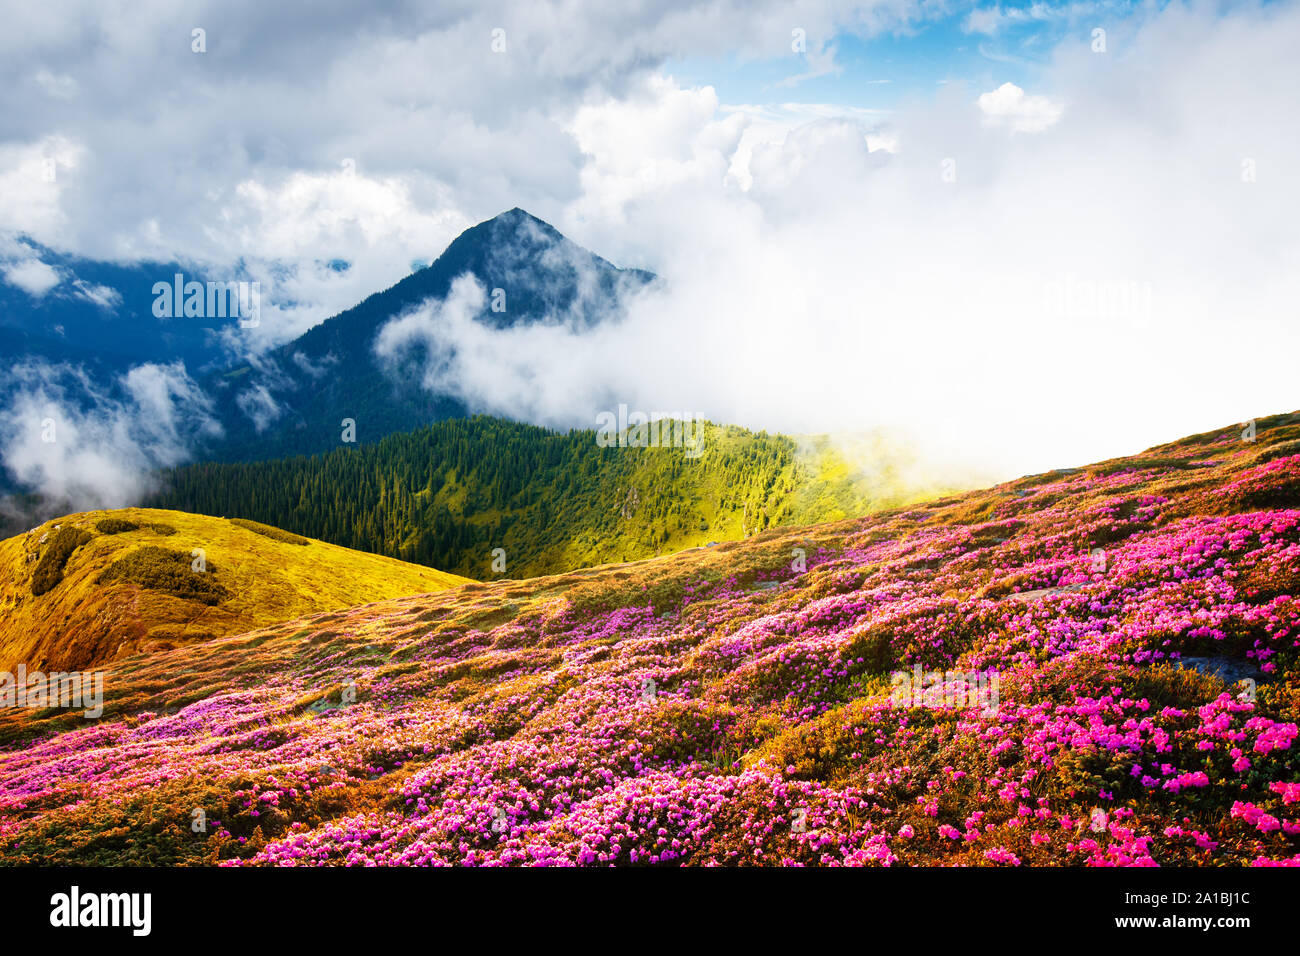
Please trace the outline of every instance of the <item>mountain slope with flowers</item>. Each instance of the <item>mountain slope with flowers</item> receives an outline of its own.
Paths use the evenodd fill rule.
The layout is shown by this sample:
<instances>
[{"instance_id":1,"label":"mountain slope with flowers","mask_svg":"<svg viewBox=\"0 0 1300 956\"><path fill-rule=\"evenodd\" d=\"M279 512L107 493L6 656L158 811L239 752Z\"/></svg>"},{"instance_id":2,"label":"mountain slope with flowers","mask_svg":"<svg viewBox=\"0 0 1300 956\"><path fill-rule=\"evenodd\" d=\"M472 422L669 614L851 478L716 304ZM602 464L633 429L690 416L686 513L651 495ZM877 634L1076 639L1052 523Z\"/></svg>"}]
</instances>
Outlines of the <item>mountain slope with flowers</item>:
<instances>
[{"instance_id":1,"label":"mountain slope with flowers","mask_svg":"<svg viewBox=\"0 0 1300 956\"><path fill-rule=\"evenodd\" d=\"M1237 424L1099 465L1027 477L994 488L811 529L768 531L742 542L549 577L475 585L330 613L116 663L107 671L105 713L95 725L56 709L0 715L0 843L6 863L221 864L729 865L1253 865L1300 864L1300 672L1300 413L1258 420L1252 442ZM898 680L924 674L926 695L900 699ZM970 684L997 688L993 699L971 704Z\"/></svg>"}]
</instances>

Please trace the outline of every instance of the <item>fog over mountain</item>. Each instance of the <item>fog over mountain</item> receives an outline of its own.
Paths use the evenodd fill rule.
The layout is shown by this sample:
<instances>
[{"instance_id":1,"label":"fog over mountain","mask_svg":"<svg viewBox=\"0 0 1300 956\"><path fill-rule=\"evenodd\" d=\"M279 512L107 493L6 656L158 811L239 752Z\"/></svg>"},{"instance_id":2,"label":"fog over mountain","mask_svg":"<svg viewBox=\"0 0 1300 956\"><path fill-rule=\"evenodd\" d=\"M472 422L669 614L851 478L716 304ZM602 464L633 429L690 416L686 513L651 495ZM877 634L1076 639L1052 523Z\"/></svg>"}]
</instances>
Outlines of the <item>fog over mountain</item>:
<instances>
[{"instance_id":1,"label":"fog over mountain","mask_svg":"<svg viewBox=\"0 0 1300 956\"><path fill-rule=\"evenodd\" d=\"M594 9L550 20L540 8L498 3L442 15L390 3L391 19L338 10L292 27L257 6L144 9L130 32L114 27L99 7L71 5L88 26L68 33L37 9L19 12L5 61L0 267L6 305L0 341L19 352L67 342L52 368L7 380L6 449L34 433L14 412L58 408L57 389L29 385L87 374L102 395L92 433L147 435L152 429L111 425L138 410L122 378L132 365L171 368L173 402L198 389L213 406L223 438L195 421L188 431L242 456L322 447L353 402L360 435L471 408L554 426L585 425L616 400L641 408L695 409L715 420L789 432L896 432L943 466L1006 477L1129 452L1216 421L1292 406L1299 248L1283 210L1297 205L1299 146L1290 115L1300 14L1292 3L978 10L952 27L970 58L925 88L897 65L845 52L932 26L941 15L921 4L890 2L683 6L675 18L646 10L618 23ZM576 322L565 302L512 300L507 279L483 277L454 296L450 271L424 289L418 273L471 224L519 206L612 263L655 273L661 281L620 302L618 322ZM201 279L259 281L264 296L260 323L218 328L119 324L138 360L113 369L75 351L92 343L54 313L75 304L83 331L139 315L137 280L170 273L174 262ZM334 367L361 303L383 288L395 322L365 359ZM159 448L91 449L88 459L171 460L170 437ZM287 91L286 77L309 57L329 96ZM387 421L375 409L389 383L396 369L404 395ZM82 473L59 486L100 487L101 477ZM506 288L507 312L491 312L492 289ZM243 377L212 377L230 361ZM495 321L520 307L530 321Z\"/></svg>"}]
</instances>

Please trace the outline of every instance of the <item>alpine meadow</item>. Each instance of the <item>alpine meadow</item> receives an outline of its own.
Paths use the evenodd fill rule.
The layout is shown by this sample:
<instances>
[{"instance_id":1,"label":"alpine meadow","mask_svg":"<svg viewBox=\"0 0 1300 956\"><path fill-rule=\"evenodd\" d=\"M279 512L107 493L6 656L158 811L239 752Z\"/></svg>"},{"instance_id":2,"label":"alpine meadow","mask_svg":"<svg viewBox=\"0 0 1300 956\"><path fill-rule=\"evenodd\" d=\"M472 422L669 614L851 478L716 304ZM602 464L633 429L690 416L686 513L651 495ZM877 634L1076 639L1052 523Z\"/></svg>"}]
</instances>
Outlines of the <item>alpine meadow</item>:
<instances>
[{"instance_id":1,"label":"alpine meadow","mask_svg":"<svg viewBox=\"0 0 1300 956\"><path fill-rule=\"evenodd\" d=\"M251 918L266 945L371 946L382 924L454 919L552 944L560 908L594 938L661 937L708 900L772 898L773 912L822 932L855 914L956 945L997 919L1022 937L1112 946L1146 928L1208 934L1220 947L1283 939L1300 860L1300 280L1299 0L778 0L361 2L0 0L0 719L0 865L8 923L58 944L96 939L247 943ZM480 868L515 868L518 888L475 883ZM686 886L686 867L726 870L703 894ZM617 871L578 886L550 869Z\"/></svg>"}]
</instances>

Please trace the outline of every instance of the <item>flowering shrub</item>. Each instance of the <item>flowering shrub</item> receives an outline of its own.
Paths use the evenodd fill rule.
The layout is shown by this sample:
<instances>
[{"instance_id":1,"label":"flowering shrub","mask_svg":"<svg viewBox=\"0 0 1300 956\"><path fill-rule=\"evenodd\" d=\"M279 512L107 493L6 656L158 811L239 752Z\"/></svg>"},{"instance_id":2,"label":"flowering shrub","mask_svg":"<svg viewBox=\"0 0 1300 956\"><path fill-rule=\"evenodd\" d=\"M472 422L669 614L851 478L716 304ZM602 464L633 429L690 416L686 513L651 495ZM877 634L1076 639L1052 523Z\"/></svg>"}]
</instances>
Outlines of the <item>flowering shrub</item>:
<instances>
[{"instance_id":1,"label":"flowering shrub","mask_svg":"<svg viewBox=\"0 0 1300 956\"><path fill-rule=\"evenodd\" d=\"M1094 468L1035 476L978 493L796 533L770 531L739 545L524 582L506 581L362 606L120 662L109 671L104 717L92 724L52 711L0 715L0 840L6 862L426 865L1256 865L1300 863L1300 679L1295 668L1300 637L1300 502L1293 499L1300 456L1275 451L1300 437L1300 415L1261 420L1254 445L1230 429ZM1000 674L997 707L890 701L890 673L915 668ZM807 553L799 572L788 558L795 547Z\"/></svg>"}]
</instances>

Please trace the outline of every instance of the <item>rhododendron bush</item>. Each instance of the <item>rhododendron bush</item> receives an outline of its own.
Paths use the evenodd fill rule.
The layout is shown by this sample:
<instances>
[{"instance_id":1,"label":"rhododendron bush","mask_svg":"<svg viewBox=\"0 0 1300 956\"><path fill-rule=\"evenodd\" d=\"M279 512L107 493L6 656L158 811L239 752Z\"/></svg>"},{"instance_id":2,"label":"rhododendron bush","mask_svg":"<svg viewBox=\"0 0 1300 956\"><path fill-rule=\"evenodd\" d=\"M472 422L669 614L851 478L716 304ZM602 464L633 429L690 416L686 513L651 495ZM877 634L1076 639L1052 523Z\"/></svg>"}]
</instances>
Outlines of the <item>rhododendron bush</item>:
<instances>
[{"instance_id":1,"label":"rhododendron bush","mask_svg":"<svg viewBox=\"0 0 1300 956\"><path fill-rule=\"evenodd\" d=\"M1227 428L1093 467L1032 476L989 490L827 526L778 532L653 560L525 581L499 581L329 613L222 640L127 659L107 670L105 712L97 722L58 710L8 712L0 725L0 841L6 862L259 865L1104 865L1300 865L1300 676L1300 414L1260 420L1254 442ZM996 675L996 707L955 694L891 700L891 674Z\"/></svg>"}]
</instances>

